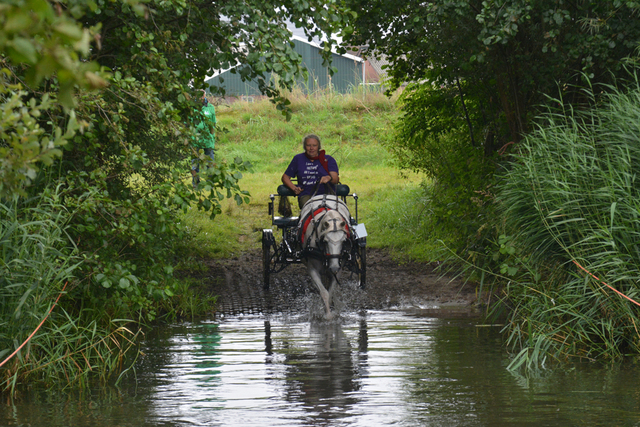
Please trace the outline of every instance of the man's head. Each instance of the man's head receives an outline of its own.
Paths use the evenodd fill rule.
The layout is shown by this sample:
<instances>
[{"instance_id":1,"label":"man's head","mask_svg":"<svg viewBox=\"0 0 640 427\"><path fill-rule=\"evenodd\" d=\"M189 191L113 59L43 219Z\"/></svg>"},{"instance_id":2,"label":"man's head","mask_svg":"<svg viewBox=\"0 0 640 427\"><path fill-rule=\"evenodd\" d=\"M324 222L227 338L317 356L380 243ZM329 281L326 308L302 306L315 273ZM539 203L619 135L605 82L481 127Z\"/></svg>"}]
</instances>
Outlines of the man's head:
<instances>
[{"instance_id":1,"label":"man's head","mask_svg":"<svg viewBox=\"0 0 640 427\"><path fill-rule=\"evenodd\" d=\"M313 134L307 134L303 139L303 150L307 151L306 150L308 141L313 141L314 139L316 143L317 141L318 148L317 146L318 150L322 149L321 144L320 138L317 135Z\"/></svg>"}]
</instances>

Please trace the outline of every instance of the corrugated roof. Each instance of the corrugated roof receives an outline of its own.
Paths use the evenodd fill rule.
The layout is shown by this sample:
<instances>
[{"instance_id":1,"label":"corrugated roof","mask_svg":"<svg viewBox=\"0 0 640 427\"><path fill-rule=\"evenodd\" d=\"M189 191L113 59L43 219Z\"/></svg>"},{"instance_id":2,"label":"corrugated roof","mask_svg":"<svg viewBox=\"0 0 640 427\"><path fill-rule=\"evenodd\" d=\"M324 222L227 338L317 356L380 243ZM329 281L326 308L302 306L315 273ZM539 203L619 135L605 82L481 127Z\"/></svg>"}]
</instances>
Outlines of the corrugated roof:
<instances>
[{"instance_id":1,"label":"corrugated roof","mask_svg":"<svg viewBox=\"0 0 640 427\"><path fill-rule=\"evenodd\" d=\"M361 57L347 53L343 54L338 53L334 48L330 51L333 53L358 62L364 62L364 61ZM301 37L293 35L291 40L297 40L311 45L319 49L323 49L323 47L317 43L313 41L309 42L308 39Z\"/></svg>"},{"instance_id":2,"label":"corrugated roof","mask_svg":"<svg viewBox=\"0 0 640 427\"><path fill-rule=\"evenodd\" d=\"M291 40L296 40L307 44L319 49L323 49L323 47L317 43L313 41L309 42L308 39L294 35L292 35ZM365 61L361 57L347 53L343 54L338 53L335 49L332 49L332 53L361 63ZM205 77L205 81L217 76L239 66L243 64L237 64L236 66L221 70L216 71L211 75ZM241 46L241 49L244 49L244 46Z\"/></svg>"},{"instance_id":3,"label":"corrugated roof","mask_svg":"<svg viewBox=\"0 0 640 427\"><path fill-rule=\"evenodd\" d=\"M369 58L367 59L372 67L378 74L380 76L386 76L386 70L383 69L382 66L391 64L390 63L384 56L378 59L374 58L376 57Z\"/></svg>"}]
</instances>

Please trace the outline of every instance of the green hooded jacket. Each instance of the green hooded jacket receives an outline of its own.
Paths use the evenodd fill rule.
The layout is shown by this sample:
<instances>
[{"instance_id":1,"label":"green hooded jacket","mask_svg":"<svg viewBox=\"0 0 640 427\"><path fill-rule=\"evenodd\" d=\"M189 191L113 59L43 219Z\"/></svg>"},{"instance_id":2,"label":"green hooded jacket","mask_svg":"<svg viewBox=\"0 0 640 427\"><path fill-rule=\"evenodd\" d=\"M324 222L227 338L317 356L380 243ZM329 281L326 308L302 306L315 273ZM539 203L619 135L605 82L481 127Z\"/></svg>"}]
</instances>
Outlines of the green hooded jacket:
<instances>
[{"instance_id":1,"label":"green hooded jacket","mask_svg":"<svg viewBox=\"0 0 640 427\"><path fill-rule=\"evenodd\" d=\"M207 104L202 107L202 113L206 118L195 126L199 131L199 137L194 141L193 145L198 148L214 148L215 141L215 137L214 133L210 131L210 127L215 126L216 122L215 110L213 105Z\"/></svg>"}]
</instances>

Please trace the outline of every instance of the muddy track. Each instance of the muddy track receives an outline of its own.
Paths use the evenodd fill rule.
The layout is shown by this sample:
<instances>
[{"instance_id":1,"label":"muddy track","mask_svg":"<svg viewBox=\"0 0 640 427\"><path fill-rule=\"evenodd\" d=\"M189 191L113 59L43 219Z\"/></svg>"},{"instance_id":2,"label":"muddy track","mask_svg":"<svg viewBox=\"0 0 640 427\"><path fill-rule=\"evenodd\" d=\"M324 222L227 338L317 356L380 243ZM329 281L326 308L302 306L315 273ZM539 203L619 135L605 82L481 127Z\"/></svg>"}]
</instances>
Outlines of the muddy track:
<instances>
[{"instance_id":1,"label":"muddy track","mask_svg":"<svg viewBox=\"0 0 640 427\"><path fill-rule=\"evenodd\" d=\"M340 307L348 311L371 310L394 308L431 310L435 316L439 310L459 310L463 316L473 312L477 301L475 287L447 277L442 277L442 273L436 271L433 265L421 263L398 263L391 258L386 251L367 248L367 287L363 290L357 287L347 271L339 276L340 288L337 294ZM289 265L284 271L272 275L270 291L263 291L261 251L254 250L232 259L214 260L203 260L205 270L189 275L209 283L211 293L219 296L217 314L228 315L293 312L304 312L320 298L314 290L303 264Z\"/></svg>"}]
</instances>

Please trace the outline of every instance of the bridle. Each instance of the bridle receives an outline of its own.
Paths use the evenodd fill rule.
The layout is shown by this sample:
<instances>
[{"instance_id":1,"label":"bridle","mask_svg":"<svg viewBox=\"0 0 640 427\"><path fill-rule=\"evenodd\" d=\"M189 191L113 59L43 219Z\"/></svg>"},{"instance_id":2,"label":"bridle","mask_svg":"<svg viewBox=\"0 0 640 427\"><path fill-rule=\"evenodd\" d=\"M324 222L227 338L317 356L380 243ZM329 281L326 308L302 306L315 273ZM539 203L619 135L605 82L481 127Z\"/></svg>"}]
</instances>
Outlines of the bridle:
<instances>
[{"instance_id":1,"label":"bridle","mask_svg":"<svg viewBox=\"0 0 640 427\"><path fill-rule=\"evenodd\" d=\"M327 246L330 243L335 244L344 243L346 240L347 231L338 224L345 221L343 218L333 218L327 219L323 218L318 225L323 222L330 223L330 227L328 229L321 232L318 237L318 243L323 249L325 259L341 258L343 254L332 254L328 253ZM341 237L336 237L336 233L342 233Z\"/></svg>"},{"instance_id":2,"label":"bridle","mask_svg":"<svg viewBox=\"0 0 640 427\"><path fill-rule=\"evenodd\" d=\"M306 215L302 214L300 225L301 236L305 236L303 240L302 256L323 260L326 267L329 261L335 259L341 260L345 257L344 248L345 242L350 242L349 237L351 233L350 223L342 212L339 211L339 199L335 198L335 208L328 206L333 200L327 200L327 195L325 194L321 202L314 206L310 205L305 205L304 211L309 206L311 211ZM341 245L342 249L339 254L333 254L329 253L329 245Z\"/></svg>"}]
</instances>

